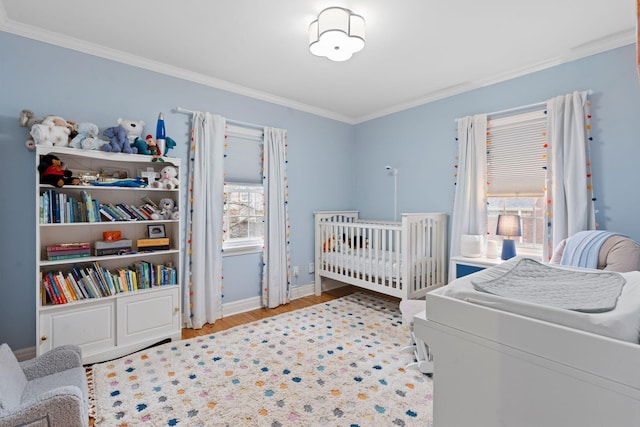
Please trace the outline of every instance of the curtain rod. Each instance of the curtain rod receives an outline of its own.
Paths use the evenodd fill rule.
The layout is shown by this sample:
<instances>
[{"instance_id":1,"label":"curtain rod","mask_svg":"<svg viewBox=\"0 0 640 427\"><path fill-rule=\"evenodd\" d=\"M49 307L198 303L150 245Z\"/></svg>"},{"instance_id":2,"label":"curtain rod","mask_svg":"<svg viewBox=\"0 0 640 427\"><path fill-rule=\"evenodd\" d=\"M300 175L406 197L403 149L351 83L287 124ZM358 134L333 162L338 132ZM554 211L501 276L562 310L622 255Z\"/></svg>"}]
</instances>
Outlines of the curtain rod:
<instances>
[{"instance_id":1,"label":"curtain rod","mask_svg":"<svg viewBox=\"0 0 640 427\"><path fill-rule=\"evenodd\" d=\"M246 122L244 122L227 118L225 118L226 122L234 125L258 129L263 130L265 126ZM177 113L189 114L193 114L197 112L195 111L190 110L177 106L173 111Z\"/></svg>"},{"instance_id":2,"label":"curtain rod","mask_svg":"<svg viewBox=\"0 0 640 427\"><path fill-rule=\"evenodd\" d=\"M509 113L521 110L525 110L538 107L545 106L547 101L543 101L523 106L516 107L508 109L487 113L487 117L492 116ZM581 92L587 95L593 94L593 90L589 90ZM457 122L461 118L456 118L455 121Z\"/></svg>"}]
</instances>

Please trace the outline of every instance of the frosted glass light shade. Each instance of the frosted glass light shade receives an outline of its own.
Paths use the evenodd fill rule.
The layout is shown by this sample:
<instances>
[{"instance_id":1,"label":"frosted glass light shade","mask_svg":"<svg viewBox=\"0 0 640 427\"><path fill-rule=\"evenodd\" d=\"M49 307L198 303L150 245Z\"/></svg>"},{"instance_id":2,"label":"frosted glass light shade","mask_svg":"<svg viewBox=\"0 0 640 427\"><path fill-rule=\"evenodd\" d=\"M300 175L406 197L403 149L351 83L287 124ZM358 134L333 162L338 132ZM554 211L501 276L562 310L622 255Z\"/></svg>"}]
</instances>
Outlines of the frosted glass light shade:
<instances>
[{"instance_id":1,"label":"frosted glass light shade","mask_svg":"<svg viewBox=\"0 0 640 427\"><path fill-rule=\"evenodd\" d=\"M311 53L317 56L323 56L333 61L344 61L350 59L354 53L362 50L365 44L365 22L363 17L352 13L349 9L338 7L330 7L320 12L317 19L312 22L309 28L309 48Z\"/></svg>"}]
</instances>

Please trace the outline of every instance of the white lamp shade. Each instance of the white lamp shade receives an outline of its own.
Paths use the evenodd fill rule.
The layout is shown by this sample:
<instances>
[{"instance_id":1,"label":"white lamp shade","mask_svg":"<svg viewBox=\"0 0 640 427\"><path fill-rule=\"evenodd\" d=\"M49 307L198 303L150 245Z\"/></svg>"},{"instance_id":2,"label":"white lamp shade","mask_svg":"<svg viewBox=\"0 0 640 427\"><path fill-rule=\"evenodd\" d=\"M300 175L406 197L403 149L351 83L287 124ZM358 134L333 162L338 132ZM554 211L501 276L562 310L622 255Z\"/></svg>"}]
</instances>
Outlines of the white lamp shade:
<instances>
[{"instance_id":1,"label":"white lamp shade","mask_svg":"<svg viewBox=\"0 0 640 427\"><path fill-rule=\"evenodd\" d=\"M502 214L504 215L499 215L498 220L496 234L504 236L522 236L521 219L519 215L509 214Z\"/></svg>"},{"instance_id":2,"label":"white lamp shade","mask_svg":"<svg viewBox=\"0 0 640 427\"><path fill-rule=\"evenodd\" d=\"M338 7L332 7L323 10L318 16L316 20L311 23L309 30L309 46L311 53L317 56L324 56L333 61L345 61L352 57L353 53L357 52L363 49L365 42L365 19L358 15L352 14L350 10Z\"/></svg>"}]
</instances>

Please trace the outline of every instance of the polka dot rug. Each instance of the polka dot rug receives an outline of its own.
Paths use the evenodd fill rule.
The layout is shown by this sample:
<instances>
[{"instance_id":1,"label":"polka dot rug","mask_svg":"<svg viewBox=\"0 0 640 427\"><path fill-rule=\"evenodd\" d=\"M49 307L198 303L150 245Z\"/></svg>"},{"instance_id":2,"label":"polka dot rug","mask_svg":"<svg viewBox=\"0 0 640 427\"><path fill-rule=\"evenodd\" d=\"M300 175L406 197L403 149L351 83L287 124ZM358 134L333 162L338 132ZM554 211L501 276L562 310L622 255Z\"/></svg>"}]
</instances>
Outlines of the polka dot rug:
<instances>
[{"instance_id":1,"label":"polka dot rug","mask_svg":"<svg viewBox=\"0 0 640 427\"><path fill-rule=\"evenodd\" d=\"M409 330L402 323L397 303L363 293L352 295L233 328L207 336L164 344L116 360L94 365L92 372L96 426L264 426L272 427L301 426L427 426L432 424L432 383L430 377L404 367L413 359L399 351L408 342Z\"/></svg>"}]
</instances>

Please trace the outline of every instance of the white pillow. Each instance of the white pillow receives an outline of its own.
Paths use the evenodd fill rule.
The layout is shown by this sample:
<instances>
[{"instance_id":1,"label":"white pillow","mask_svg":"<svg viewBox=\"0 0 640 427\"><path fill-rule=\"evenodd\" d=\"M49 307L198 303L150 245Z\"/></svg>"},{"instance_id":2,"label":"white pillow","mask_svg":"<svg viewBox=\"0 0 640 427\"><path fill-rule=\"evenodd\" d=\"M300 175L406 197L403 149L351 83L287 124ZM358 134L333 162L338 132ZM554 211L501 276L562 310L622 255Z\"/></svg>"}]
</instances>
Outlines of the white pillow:
<instances>
[{"instance_id":1,"label":"white pillow","mask_svg":"<svg viewBox=\"0 0 640 427\"><path fill-rule=\"evenodd\" d=\"M24 373L13 353L7 343L0 345L0 410L5 410L13 408L19 405L25 387L28 382Z\"/></svg>"}]
</instances>

